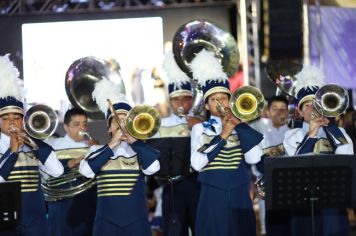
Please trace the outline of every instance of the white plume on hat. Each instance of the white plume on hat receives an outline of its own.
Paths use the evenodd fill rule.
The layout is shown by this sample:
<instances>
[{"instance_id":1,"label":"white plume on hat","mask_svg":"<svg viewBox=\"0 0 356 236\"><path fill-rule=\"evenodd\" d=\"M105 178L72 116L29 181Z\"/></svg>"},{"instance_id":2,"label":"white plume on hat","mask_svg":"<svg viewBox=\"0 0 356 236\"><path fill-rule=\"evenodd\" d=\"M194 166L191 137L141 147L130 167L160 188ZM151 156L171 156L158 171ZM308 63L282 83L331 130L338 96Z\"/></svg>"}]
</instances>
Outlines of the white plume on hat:
<instances>
[{"instance_id":1,"label":"white plume on hat","mask_svg":"<svg viewBox=\"0 0 356 236\"><path fill-rule=\"evenodd\" d=\"M168 82L174 84L175 88L181 88L181 86L185 83L190 82L190 78L180 69L175 60L174 57L172 50L169 50L166 54L163 61L163 67L168 78Z\"/></svg>"},{"instance_id":2,"label":"white plume on hat","mask_svg":"<svg viewBox=\"0 0 356 236\"><path fill-rule=\"evenodd\" d=\"M18 82L19 77L19 73L18 69L14 66L13 62L10 61L9 56L11 54L7 54L3 56L0 56L0 97L6 98L5 97L11 96L19 100L20 100L20 92L17 84Z\"/></svg>"},{"instance_id":3,"label":"white plume on hat","mask_svg":"<svg viewBox=\"0 0 356 236\"><path fill-rule=\"evenodd\" d=\"M296 75L295 76L297 81L295 86L295 90L296 94L303 88L309 87L310 88L320 87L324 85L324 82L325 76L321 70L316 66L312 65L303 65L303 67L301 71Z\"/></svg>"},{"instance_id":4,"label":"white plume on hat","mask_svg":"<svg viewBox=\"0 0 356 236\"><path fill-rule=\"evenodd\" d=\"M92 94L93 99L95 100L98 105L99 108L105 115L109 107L107 99L110 99L113 105L114 104L119 102L123 102L129 104L129 103L125 95L126 94L123 94L119 85L107 79L102 79L102 80L96 83L93 91Z\"/></svg>"},{"instance_id":5,"label":"white plume on hat","mask_svg":"<svg viewBox=\"0 0 356 236\"><path fill-rule=\"evenodd\" d=\"M205 85L206 82L210 81L214 81L223 82L229 79L224 71L219 59L215 56L213 52L204 49L198 53L192 61L190 65L191 70L193 74L193 79L199 81L197 82L201 85Z\"/></svg>"}]
</instances>

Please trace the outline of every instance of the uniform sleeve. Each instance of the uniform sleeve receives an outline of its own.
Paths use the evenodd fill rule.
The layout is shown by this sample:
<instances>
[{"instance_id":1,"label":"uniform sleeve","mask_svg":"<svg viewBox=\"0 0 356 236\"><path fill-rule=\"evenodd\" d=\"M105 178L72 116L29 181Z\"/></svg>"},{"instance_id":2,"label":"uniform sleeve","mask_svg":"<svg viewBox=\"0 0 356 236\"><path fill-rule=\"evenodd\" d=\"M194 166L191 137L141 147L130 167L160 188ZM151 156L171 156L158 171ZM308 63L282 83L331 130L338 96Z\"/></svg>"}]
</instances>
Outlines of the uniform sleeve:
<instances>
[{"instance_id":1,"label":"uniform sleeve","mask_svg":"<svg viewBox=\"0 0 356 236\"><path fill-rule=\"evenodd\" d=\"M211 161L215 158L215 157L220 151L226 143L227 142L223 139L222 139L220 135L215 136L211 141L210 143L206 144L204 144L203 137L203 127L200 125L195 125L192 130L191 137L191 164L193 168L197 171L201 170L204 167Z\"/></svg>"},{"instance_id":2,"label":"uniform sleeve","mask_svg":"<svg viewBox=\"0 0 356 236\"><path fill-rule=\"evenodd\" d=\"M99 148L99 146L94 146L90 147L89 151L85 158L80 162L79 168L79 172L83 175L88 178L94 178L96 174L100 172L101 167L107 163L114 155L113 151L110 149L108 145L105 145Z\"/></svg>"},{"instance_id":3,"label":"uniform sleeve","mask_svg":"<svg viewBox=\"0 0 356 236\"><path fill-rule=\"evenodd\" d=\"M235 131L236 131L239 138L242 151L245 155L245 158L248 152L256 146L260 144L263 139L263 135L259 132L252 128L246 123L242 122L235 127Z\"/></svg>"},{"instance_id":4,"label":"uniform sleeve","mask_svg":"<svg viewBox=\"0 0 356 236\"><path fill-rule=\"evenodd\" d=\"M255 164L261 161L261 158L263 154L262 148L261 150L260 146L257 145L252 148L246 153L244 154L245 160L248 164Z\"/></svg>"},{"instance_id":5,"label":"uniform sleeve","mask_svg":"<svg viewBox=\"0 0 356 236\"><path fill-rule=\"evenodd\" d=\"M17 160L18 154L13 152L12 153L10 147L3 155L0 159L0 178L1 176L0 182L5 182L14 166Z\"/></svg>"},{"instance_id":6,"label":"uniform sleeve","mask_svg":"<svg viewBox=\"0 0 356 236\"><path fill-rule=\"evenodd\" d=\"M36 144L38 145L38 149L34 150L34 152L39 161L39 168L48 174L54 177L57 177L63 174L64 170L64 168L62 164L58 159L56 154L51 146L44 142L40 140L35 140Z\"/></svg>"},{"instance_id":7,"label":"uniform sleeve","mask_svg":"<svg viewBox=\"0 0 356 236\"><path fill-rule=\"evenodd\" d=\"M143 173L147 175L151 175L155 173L160 170L160 165L158 159L160 152L146 144L142 141L141 140L137 140L137 141L132 144L131 143L131 147L138 155L138 159L141 165Z\"/></svg>"},{"instance_id":8,"label":"uniform sleeve","mask_svg":"<svg viewBox=\"0 0 356 236\"><path fill-rule=\"evenodd\" d=\"M298 128L297 129L289 130L285 133L283 144L285 148L287 156L293 156L297 154L297 151L300 146L301 143L302 145L302 141L306 140L305 134L304 134L302 129Z\"/></svg>"},{"instance_id":9,"label":"uniform sleeve","mask_svg":"<svg viewBox=\"0 0 356 236\"><path fill-rule=\"evenodd\" d=\"M345 137L348 143L347 144L337 145L337 147L335 151L335 154L340 154L353 155L354 153L353 146L353 142L349 135L346 132L343 128L339 128Z\"/></svg>"}]
</instances>

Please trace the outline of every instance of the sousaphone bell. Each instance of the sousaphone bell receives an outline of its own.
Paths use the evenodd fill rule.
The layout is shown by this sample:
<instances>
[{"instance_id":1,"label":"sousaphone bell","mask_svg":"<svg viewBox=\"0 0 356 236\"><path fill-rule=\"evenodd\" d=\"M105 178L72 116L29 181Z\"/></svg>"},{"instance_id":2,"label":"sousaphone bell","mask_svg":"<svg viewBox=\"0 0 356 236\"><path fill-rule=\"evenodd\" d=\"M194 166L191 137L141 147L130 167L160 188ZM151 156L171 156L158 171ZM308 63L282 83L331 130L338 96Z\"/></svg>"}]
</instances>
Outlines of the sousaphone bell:
<instances>
[{"instance_id":1,"label":"sousaphone bell","mask_svg":"<svg viewBox=\"0 0 356 236\"><path fill-rule=\"evenodd\" d=\"M122 90L121 92L125 95L125 87L119 71L120 68L118 63L114 59L109 60L105 60L90 56L88 57L84 57L77 60L72 63L66 73L65 84L65 90L69 100L73 106L81 109L86 112L89 118L96 120L100 119L104 119L104 114L100 110L95 102L92 97L92 93L95 87L95 83L105 78L110 80L118 84Z\"/></svg>"}]
</instances>

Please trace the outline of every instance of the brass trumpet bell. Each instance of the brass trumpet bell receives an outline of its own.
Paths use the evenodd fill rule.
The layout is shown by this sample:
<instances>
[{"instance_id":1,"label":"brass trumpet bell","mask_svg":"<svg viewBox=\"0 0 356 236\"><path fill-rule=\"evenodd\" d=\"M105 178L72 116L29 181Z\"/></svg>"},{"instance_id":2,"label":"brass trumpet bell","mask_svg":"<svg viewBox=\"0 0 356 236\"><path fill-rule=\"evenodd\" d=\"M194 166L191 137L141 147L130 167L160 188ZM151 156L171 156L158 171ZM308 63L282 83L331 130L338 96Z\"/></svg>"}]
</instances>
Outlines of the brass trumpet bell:
<instances>
[{"instance_id":1,"label":"brass trumpet bell","mask_svg":"<svg viewBox=\"0 0 356 236\"><path fill-rule=\"evenodd\" d=\"M260 90L252 86L244 86L237 89L232 95L230 99L230 107L233 114L238 118L243 121L250 121L255 119L260 116L264 108L265 100L263 95Z\"/></svg>"},{"instance_id":2,"label":"brass trumpet bell","mask_svg":"<svg viewBox=\"0 0 356 236\"><path fill-rule=\"evenodd\" d=\"M45 139L51 136L55 131L58 125L58 117L55 111L47 105L40 104L31 107L24 115L24 128L27 134L34 138L41 139Z\"/></svg>"},{"instance_id":3,"label":"brass trumpet bell","mask_svg":"<svg viewBox=\"0 0 356 236\"><path fill-rule=\"evenodd\" d=\"M127 115L126 124L126 128L131 136L137 139L143 140L148 138L154 135L158 130L160 128L161 120L159 113L151 106L145 105L138 105L131 109Z\"/></svg>"},{"instance_id":4,"label":"brass trumpet bell","mask_svg":"<svg viewBox=\"0 0 356 236\"><path fill-rule=\"evenodd\" d=\"M192 60L194 59L195 55L205 48L206 50L214 52L217 57L221 59L221 63L226 74L230 77L236 72L239 59L239 53L237 48L237 44L233 36L229 33L209 22L205 20L194 20L182 25L175 34L173 40L173 51L174 57L179 67L192 79L192 76L189 65Z\"/></svg>"},{"instance_id":5,"label":"brass trumpet bell","mask_svg":"<svg viewBox=\"0 0 356 236\"><path fill-rule=\"evenodd\" d=\"M313 101L314 106L317 112L321 115L328 117L334 117L338 116L343 113L344 113L347 108L349 103L349 99L347 91L343 88L337 85L333 84L329 84L323 86L319 88L315 95L315 99Z\"/></svg>"}]
</instances>

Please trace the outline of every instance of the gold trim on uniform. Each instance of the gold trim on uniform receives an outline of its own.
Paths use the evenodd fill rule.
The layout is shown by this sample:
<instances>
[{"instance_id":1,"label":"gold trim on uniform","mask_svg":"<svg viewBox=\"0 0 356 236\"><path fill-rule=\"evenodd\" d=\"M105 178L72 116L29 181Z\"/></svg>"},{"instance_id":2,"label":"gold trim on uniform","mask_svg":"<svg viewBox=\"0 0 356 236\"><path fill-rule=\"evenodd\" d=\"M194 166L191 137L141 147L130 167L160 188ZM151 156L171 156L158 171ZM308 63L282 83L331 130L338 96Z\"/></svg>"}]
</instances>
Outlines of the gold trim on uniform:
<instances>
[{"instance_id":1,"label":"gold trim on uniform","mask_svg":"<svg viewBox=\"0 0 356 236\"><path fill-rule=\"evenodd\" d=\"M315 143L313 151L314 154L327 153L333 153L334 151L331 144L329 140L325 138L321 138Z\"/></svg>"},{"instance_id":2,"label":"gold trim on uniform","mask_svg":"<svg viewBox=\"0 0 356 236\"><path fill-rule=\"evenodd\" d=\"M104 194L98 194L98 197L104 197L119 196L127 196L131 194L129 193L108 193Z\"/></svg>"},{"instance_id":3,"label":"gold trim on uniform","mask_svg":"<svg viewBox=\"0 0 356 236\"><path fill-rule=\"evenodd\" d=\"M139 173L135 174L131 173L122 173L118 174L102 174L97 177L97 179L99 179L109 177L130 177L130 176L134 177L138 177L140 175Z\"/></svg>"},{"instance_id":4,"label":"gold trim on uniform","mask_svg":"<svg viewBox=\"0 0 356 236\"><path fill-rule=\"evenodd\" d=\"M207 167L201 170L200 172L203 172L208 170L223 169L238 169L238 167L236 166L219 166L215 167Z\"/></svg>"},{"instance_id":5,"label":"gold trim on uniform","mask_svg":"<svg viewBox=\"0 0 356 236\"><path fill-rule=\"evenodd\" d=\"M25 152L20 152L19 151L17 160L14 166L15 167L36 166L35 167L39 166L38 165L38 161L35 159L35 155L31 152L23 153Z\"/></svg>"},{"instance_id":6,"label":"gold trim on uniform","mask_svg":"<svg viewBox=\"0 0 356 236\"><path fill-rule=\"evenodd\" d=\"M238 169L240 163L243 158L243 154L241 148L237 146L241 145L237 135L233 134L228 137L226 141L227 141L227 143L224 147L212 161L208 163L209 164L200 171L200 172L209 171L207 170L229 169ZM214 136L209 136L203 133L203 137L204 143L210 143Z\"/></svg>"},{"instance_id":7,"label":"gold trim on uniform","mask_svg":"<svg viewBox=\"0 0 356 236\"><path fill-rule=\"evenodd\" d=\"M87 153L89 149L88 147L83 147L85 148L78 148L64 149L55 151L59 160L76 159L84 157Z\"/></svg>"},{"instance_id":8,"label":"gold trim on uniform","mask_svg":"<svg viewBox=\"0 0 356 236\"><path fill-rule=\"evenodd\" d=\"M139 165L136 154L135 156L131 157L126 157L120 156L113 160L112 159L107 162L101 169L102 171L117 170L138 170L140 169Z\"/></svg>"},{"instance_id":9,"label":"gold trim on uniform","mask_svg":"<svg viewBox=\"0 0 356 236\"><path fill-rule=\"evenodd\" d=\"M161 126L159 130L160 137L189 137L191 133L191 132L187 124L179 124L177 125L166 127Z\"/></svg>"}]
</instances>

